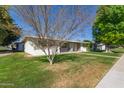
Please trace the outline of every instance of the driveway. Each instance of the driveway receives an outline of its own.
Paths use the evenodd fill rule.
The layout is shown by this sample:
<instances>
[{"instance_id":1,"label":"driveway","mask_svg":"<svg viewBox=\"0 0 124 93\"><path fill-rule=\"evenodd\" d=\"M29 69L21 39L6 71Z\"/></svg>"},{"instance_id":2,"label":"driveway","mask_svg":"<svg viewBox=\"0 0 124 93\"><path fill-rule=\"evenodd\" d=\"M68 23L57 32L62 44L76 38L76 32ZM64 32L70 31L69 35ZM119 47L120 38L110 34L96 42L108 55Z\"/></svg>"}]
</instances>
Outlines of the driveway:
<instances>
[{"instance_id":1,"label":"driveway","mask_svg":"<svg viewBox=\"0 0 124 93\"><path fill-rule=\"evenodd\" d=\"M0 53L0 57L10 55L13 53Z\"/></svg>"},{"instance_id":2,"label":"driveway","mask_svg":"<svg viewBox=\"0 0 124 93\"><path fill-rule=\"evenodd\" d=\"M124 54L118 61L111 69L103 78L98 84L96 87L97 88L124 88Z\"/></svg>"}]
</instances>

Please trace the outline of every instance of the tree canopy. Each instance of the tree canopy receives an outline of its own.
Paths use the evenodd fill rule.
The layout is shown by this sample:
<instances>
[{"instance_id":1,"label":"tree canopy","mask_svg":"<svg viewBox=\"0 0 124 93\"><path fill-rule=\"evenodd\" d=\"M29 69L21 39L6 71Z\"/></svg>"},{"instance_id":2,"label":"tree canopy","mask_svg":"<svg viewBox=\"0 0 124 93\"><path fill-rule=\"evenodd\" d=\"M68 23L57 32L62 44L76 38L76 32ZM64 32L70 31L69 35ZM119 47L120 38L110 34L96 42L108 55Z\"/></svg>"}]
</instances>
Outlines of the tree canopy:
<instances>
[{"instance_id":1,"label":"tree canopy","mask_svg":"<svg viewBox=\"0 0 124 93\"><path fill-rule=\"evenodd\" d=\"M0 6L0 45L6 45L10 44L14 41L18 39L20 36L20 30L21 30L18 26L17 27L15 23L14 25L14 22L8 12L8 7L6 6Z\"/></svg>"},{"instance_id":2,"label":"tree canopy","mask_svg":"<svg viewBox=\"0 0 124 93\"><path fill-rule=\"evenodd\" d=\"M98 10L96 15L96 19L93 26L93 35L96 42L100 42L105 44L108 45L123 45L124 43L124 6L114 6L110 5L112 6L101 6Z\"/></svg>"}]
</instances>

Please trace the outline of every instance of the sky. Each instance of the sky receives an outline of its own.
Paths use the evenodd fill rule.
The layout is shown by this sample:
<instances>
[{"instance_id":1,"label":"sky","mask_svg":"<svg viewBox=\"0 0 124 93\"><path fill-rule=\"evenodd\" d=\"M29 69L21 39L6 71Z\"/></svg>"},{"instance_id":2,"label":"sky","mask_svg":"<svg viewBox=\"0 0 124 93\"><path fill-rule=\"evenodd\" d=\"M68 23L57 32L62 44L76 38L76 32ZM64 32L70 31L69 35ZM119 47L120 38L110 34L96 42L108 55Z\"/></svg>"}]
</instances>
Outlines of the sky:
<instances>
[{"instance_id":1,"label":"sky","mask_svg":"<svg viewBox=\"0 0 124 93\"><path fill-rule=\"evenodd\" d=\"M10 9L9 12L15 23L16 24L23 29L22 33L23 32L22 36L24 37L25 36L33 36L34 35L34 31L32 31L31 27L30 27L21 19L19 17L15 12ZM81 40L79 41L86 40L92 40L93 36L92 35L92 25L89 25L85 27L84 30L84 35L83 33L79 35L76 37L74 38L77 40ZM98 10L98 6L92 5L93 6L89 5L88 4L87 8L90 8L90 16L94 17L92 18L95 19L97 8Z\"/></svg>"}]
</instances>

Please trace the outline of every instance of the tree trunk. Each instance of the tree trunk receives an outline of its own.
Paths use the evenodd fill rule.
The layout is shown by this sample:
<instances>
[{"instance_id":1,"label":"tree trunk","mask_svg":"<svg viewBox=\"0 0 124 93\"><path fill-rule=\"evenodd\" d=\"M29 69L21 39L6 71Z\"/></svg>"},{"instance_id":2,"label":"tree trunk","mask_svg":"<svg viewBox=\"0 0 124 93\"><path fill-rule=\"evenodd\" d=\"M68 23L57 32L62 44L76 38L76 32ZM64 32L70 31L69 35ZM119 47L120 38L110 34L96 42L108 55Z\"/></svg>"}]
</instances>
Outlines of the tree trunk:
<instances>
[{"instance_id":1,"label":"tree trunk","mask_svg":"<svg viewBox=\"0 0 124 93\"><path fill-rule=\"evenodd\" d=\"M50 61L50 65L54 64L53 63L53 61Z\"/></svg>"},{"instance_id":2,"label":"tree trunk","mask_svg":"<svg viewBox=\"0 0 124 93\"><path fill-rule=\"evenodd\" d=\"M53 60L49 60L50 65L54 64L53 63Z\"/></svg>"},{"instance_id":3,"label":"tree trunk","mask_svg":"<svg viewBox=\"0 0 124 93\"><path fill-rule=\"evenodd\" d=\"M48 60L51 66L53 64L53 60L51 58L47 57Z\"/></svg>"}]
</instances>

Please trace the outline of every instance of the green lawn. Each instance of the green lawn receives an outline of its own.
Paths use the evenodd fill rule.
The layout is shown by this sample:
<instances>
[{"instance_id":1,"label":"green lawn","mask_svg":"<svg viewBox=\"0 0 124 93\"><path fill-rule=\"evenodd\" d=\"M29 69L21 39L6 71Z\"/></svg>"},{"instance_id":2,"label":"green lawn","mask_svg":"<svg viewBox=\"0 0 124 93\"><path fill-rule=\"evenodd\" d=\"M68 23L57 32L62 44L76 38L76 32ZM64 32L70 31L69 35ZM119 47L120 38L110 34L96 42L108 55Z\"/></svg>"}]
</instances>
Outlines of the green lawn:
<instances>
[{"instance_id":1,"label":"green lawn","mask_svg":"<svg viewBox=\"0 0 124 93\"><path fill-rule=\"evenodd\" d=\"M0 45L0 50L4 50L5 48L1 46Z\"/></svg>"},{"instance_id":2,"label":"green lawn","mask_svg":"<svg viewBox=\"0 0 124 93\"><path fill-rule=\"evenodd\" d=\"M112 66L118 59L114 58L110 58L84 55L83 53L73 54L68 54L58 55L56 58L56 63L51 66L49 64L45 57L34 57L36 58L27 57L22 53L16 53L5 57L0 57L0 87L25 87L23 88L28 87L32 88L37 87L95 87L96 85L101 79L105 74ZM117 53L116 56L119 56ZM106 55L111 55L109 54L108 54Z\"/></svg>"},{"instance_id":3,"label":"green lawn","mask_svg":"<svg viewBox=\"0 0 124 93\"><path fill-rule=\"evenodd\" d=\"M1 46L0 47L0 51L7 50L8 50L8 48Z\"/></svg>"},{"instance_id":4,"label":"green lawn","mask_svg":"<svg viewBox=\"0 0 124 93\"><path fill-rule=\"evenodd\" d=\"M86 52L83 54L96 54L101 55L105 56L103 55L108 56L116 56L114 57L120 56L123 54L119 52L117 53L111 53L99 52Z\"/></svg>"},{"instance_id":5,"label":"green lawn","mask_svg":"<svg viewBox=\"0 0 124 93\"><path fill-rule=\"evenodd\" d=\"M111 50L114 52L117 53L124 53L124 48L116 48Z\"/></svg>"}]
</instances>

